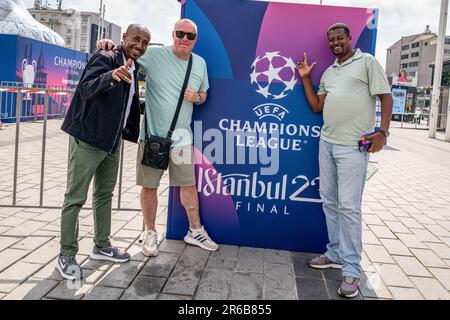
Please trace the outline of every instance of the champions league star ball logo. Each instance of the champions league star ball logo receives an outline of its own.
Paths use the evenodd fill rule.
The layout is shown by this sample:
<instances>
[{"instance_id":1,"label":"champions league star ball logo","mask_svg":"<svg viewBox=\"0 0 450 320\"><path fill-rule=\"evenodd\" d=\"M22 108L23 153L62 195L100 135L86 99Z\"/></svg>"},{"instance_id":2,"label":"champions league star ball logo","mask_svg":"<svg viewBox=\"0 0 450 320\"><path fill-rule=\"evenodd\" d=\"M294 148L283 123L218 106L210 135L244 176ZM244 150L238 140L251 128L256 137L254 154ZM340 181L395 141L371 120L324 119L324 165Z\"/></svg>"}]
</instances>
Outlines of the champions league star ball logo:
<instances>
[{"instance_id":1,"label":"champions league star ball logo","mask_svg":"<svg viewBox=\"0 0 450 320\"><path fill-rule=\"evenodd\" d=\"M258 88L256 91L268 99L278 100L286 97L294 88L297 82L296 71L296 65L292 59L280 55L280 52L267 52L262 56L257 57L252 66L251 81L252 84L256 84Z\"/></svg>"}]
</instances>

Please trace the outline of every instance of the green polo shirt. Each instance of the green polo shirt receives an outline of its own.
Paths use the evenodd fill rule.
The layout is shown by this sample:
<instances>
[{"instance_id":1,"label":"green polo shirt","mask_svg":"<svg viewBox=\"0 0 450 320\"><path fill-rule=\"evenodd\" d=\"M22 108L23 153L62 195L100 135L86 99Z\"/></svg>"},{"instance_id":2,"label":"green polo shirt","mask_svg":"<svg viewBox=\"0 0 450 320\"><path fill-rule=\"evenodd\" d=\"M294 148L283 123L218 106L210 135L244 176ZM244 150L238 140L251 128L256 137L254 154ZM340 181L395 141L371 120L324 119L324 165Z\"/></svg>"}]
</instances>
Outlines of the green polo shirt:
<instances>
[{"instance_id":1,"label":"green polo shirt","mask_svg":"<svg viewBox=\"0 0 450 320\"><path fill-rule=\"evenodd\" d=\"M377 60L371 54L363 53L358 48L353 56L341 65L337 60L324 73L321 80L318 95L326 95L323 113L324 125L322 129L322 139L327 142L335 144L346 145L356 145L361 138L362 134L370 133L374 130L376 117L376 96L383 94L390 94L391 90L387 78L383 69Z\"/></svg>"}]
</instances>

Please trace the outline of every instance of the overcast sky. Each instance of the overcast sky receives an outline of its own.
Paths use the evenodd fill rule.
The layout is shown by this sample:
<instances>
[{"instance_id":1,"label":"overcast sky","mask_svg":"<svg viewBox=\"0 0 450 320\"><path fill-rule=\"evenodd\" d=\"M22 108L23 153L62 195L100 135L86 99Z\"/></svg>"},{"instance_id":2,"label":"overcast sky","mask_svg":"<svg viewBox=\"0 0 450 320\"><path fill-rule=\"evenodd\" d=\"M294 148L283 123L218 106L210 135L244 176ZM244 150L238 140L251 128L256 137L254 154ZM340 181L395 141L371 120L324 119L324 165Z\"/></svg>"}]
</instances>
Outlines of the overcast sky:
<instances>
[{"instance_id":1,"label":"overcast sky","mask_svg":"<svg viewBox=\"0 0 450 320\"><path fill-rule=\"evenodd\" d=\"M376 8L380 9L379 29L376 56L384 67L385 66L386 54L386 49L403 36L424 32L426 25L430 25L431 31L437 33L439 21L440 0L422 0L418 1L400 0L323 0L323 5L331 5ZM174 23L180 16L180 4L175 0L131 0L127 1L111 0L104 0L106 7L106 19L125 28L132 22L138 22L147 25L152 33L152 42L171 44L171 32ZM63 0L63 8L72 8L77 10L98 12L100 0ZM319 4L321 0L273 0L279 2L285 2ZM27 6L32 8L34 0L24 0ZM49 0L52 6L56 5L56 0ZM450 34L450 29L447 25L447 34ZM219 2L221 0L211 0Z\"/></svg>"}]
</instances>

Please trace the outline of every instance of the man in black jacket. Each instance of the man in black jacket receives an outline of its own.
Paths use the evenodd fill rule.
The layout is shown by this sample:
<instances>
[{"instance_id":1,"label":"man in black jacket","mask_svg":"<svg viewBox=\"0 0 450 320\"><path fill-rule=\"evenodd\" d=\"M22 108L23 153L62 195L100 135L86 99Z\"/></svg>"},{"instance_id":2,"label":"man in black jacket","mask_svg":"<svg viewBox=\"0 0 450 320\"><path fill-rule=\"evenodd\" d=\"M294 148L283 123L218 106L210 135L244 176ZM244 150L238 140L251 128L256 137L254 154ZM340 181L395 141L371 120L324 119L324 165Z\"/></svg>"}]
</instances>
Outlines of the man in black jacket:
<instances>
[{"instance_id":1,"label":"man in black jacket","mask_svg":"<svg viewBox=\"0 0 450 320\"><path fill-rule=\"evenodd\" d=\"M75 258L78 251L78 223L79 213L86 200L90 183L94 177L93 204L93 211L95 230L94 246L91 259L112 261L118 263L130 261L130 255L112 246L110 240L112 198L117 178L119 162L119 150L123 139L134 142L138 142L140 116L137 81L138 63L135 61L145 53L150 41L150 33L145 26L132 24L123 36L123 45L119 46L117 51L98 51L90 60L83 74L61 129L70 135L69 150L69 161L67 187L61 221L61 249L56 268L65 279L76 280L82 278L82 271Z\"/></svg>"}]
</instances>

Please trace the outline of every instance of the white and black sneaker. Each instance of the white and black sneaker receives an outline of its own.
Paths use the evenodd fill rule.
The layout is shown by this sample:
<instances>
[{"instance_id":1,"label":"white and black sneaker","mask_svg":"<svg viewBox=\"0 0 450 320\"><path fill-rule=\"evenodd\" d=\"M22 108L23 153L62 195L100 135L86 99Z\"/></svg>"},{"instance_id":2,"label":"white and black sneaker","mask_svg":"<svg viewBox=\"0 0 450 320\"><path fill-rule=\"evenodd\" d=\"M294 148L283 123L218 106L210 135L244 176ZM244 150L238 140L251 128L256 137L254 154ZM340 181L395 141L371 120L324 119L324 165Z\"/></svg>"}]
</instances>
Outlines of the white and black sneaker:
<instances>
[{"instance_id":1,"label":"white and black sneaker","mask_svg":"<svg viewBox=\"0 0 450 320\"><path fill-rule=\"evenodd\" d=\"M209 236L203 226L197 231L193 231L189 229L188 234L184 237L184 241L188 244L194 245L199 247L205 250L212 251L217 251L219 247Z\"/></svg>"},{"instance_id":2,"label":"white and black sneaker","mask_svg":"<svg viewBox=\"0 0 450 320\"><path fill-rule=\"evenodd\" d=\"M60 255L57 262L56 268L64 279L71 280L78 280L82 279L82 270L78 263L77 262L75 256L64 256Z\"/></svg>"},{"instance_id":3,"label":"white and black sneaker","mask_svg":"<svg viewBox=\"0 0 450 320\"><path fill-rule=\"evenodd\" d=\"M130 261L130 255L125 251L112 246L102 247L104 248L99 248L96 246L94 246L93 251L90 256L91 259L95 260L110 261L116 263L125 263L129 261Z\"/></svg>"}]
</instances>

